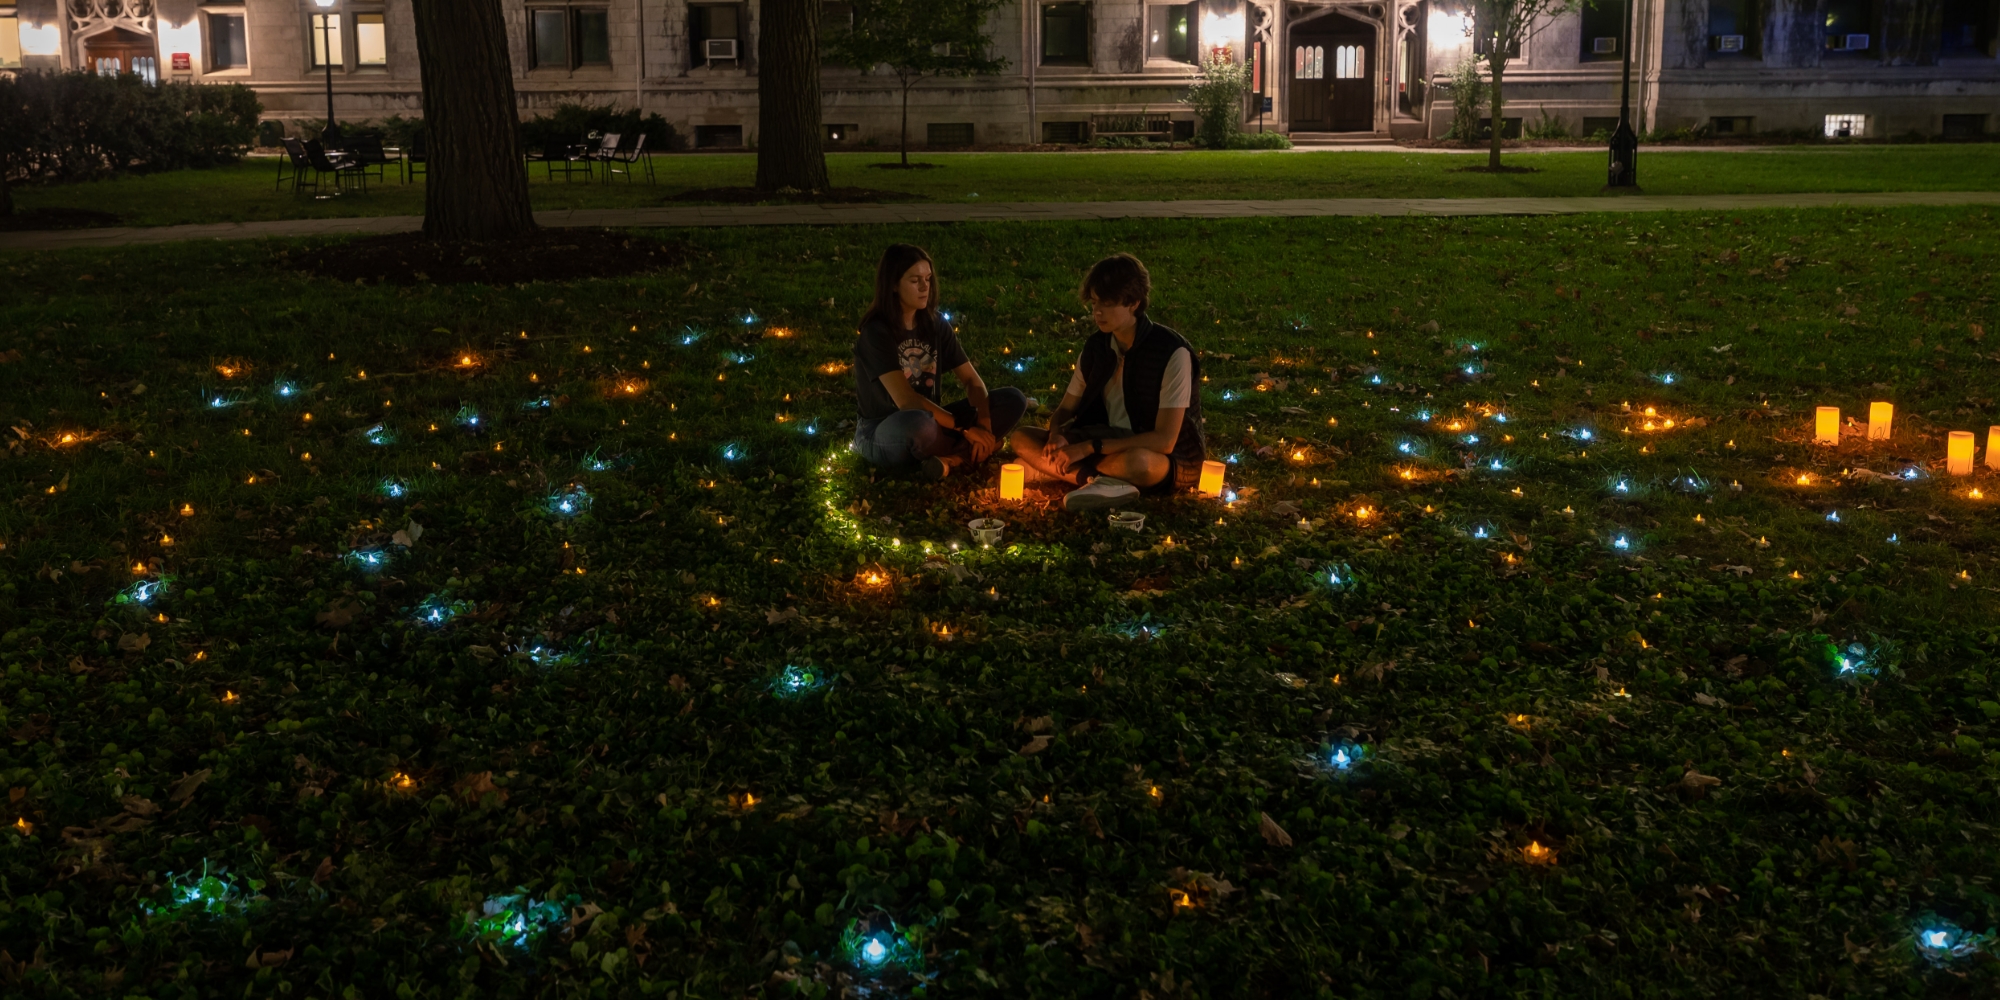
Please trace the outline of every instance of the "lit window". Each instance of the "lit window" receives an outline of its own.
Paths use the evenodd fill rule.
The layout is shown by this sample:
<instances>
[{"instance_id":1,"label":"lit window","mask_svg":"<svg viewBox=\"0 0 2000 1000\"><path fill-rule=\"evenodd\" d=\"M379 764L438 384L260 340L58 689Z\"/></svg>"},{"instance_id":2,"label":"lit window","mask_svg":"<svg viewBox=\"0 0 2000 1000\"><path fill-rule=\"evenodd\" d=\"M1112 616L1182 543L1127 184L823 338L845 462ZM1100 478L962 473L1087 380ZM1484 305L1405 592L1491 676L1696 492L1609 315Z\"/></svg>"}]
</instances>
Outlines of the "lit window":
<instances>
[{"instance_id":1,"label":"lit window","mask_svg":"<svg viewBox=\"0 0 2000 1000\"><path fill-rule=\"evenodd\" d=\"M1147 57L1151 59L1189 63L1194 61L1194 53L1198 51L1191 38L1190 3L1148 7L1147 12Z\"/></svg>"},{"instance_id":2,"label":"lit window","mask_svg":"<svg viewBox=\"0 0 2000 1000\"><path fill-rule=\"evenodd\" d=\"M22 65L22 57L20 41L20 25L13 8L0 11L0 69L19 69Z\"/></svg>"},{"instance_id":3,"label":"lit window","mask_svg":"<svg viewBox=\"0 0 2000 1000\"><path fill-rule=\"evenodd\" d=\"M323 68L329 65L340 66L344 64L344 54L341 19L340 14L311 14L310 26L313 68Z\"/></svg>"},{"instance_id":4,"label":"lit window","mask_svg":"<svg viewBox=\"0 0 2000 1000\"><path fill-rule=\"evenodd\" d=\"M386 66L386 34L385 19L383 13L357 13L355 17L357 64L363 66Z\"/></svg>"},{"instance_id":5,"label":"lit window","mask_svg":"<svg viewBox=\"0 0 2000 1000\"><path fill-rule=\"evenodd\" d=\"M1866 134L1866 116L1857 114L1830 114L1825 116L1824 133L1826 137L1857 138Z\"/></svg>"},{"instance_id":6,"label":"lit window","mask_svg":"<svg viewBox=\"0 0 2000 1000\"><path fill-rule=\"evenodd\" d=\"M1343 45L1336 47L1336 79L1362 79L1365 73L1365 51L1361 45Z\"/></svg>"},{"instance_id":7,"label":"lit window","mask_svg":"<svg viewBox=\"0 0 2000 1000\"><path fill-rule=\"evenodd\" d=\"M1296 46L1294 52L1294 77L1301 80L1324 79L1324 46Z\"/></svg>"}]
</instances>

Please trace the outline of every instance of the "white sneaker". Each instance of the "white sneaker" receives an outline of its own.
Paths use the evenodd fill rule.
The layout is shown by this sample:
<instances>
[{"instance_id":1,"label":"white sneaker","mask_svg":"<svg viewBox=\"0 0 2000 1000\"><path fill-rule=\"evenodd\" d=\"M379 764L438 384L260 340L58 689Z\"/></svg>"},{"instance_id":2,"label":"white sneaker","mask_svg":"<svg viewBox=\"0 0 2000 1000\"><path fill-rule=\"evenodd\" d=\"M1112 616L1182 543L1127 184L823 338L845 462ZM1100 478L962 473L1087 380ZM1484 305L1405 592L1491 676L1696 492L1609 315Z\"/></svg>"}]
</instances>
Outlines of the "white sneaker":
<instances>
[{"instance_id":1,"label":"white sneaker","mask_svg":"<svg viewBox=\"0 0 2000 1000\"><path fill-rule=\"evenodd\" d=\"M1140 490L1128 482L1109 476L1098 476L1089 483L1070 492L1064 498L1064 508L1071 511L1092 510L1110 507L1139 496Z\"/></svg>"}]
</instances>

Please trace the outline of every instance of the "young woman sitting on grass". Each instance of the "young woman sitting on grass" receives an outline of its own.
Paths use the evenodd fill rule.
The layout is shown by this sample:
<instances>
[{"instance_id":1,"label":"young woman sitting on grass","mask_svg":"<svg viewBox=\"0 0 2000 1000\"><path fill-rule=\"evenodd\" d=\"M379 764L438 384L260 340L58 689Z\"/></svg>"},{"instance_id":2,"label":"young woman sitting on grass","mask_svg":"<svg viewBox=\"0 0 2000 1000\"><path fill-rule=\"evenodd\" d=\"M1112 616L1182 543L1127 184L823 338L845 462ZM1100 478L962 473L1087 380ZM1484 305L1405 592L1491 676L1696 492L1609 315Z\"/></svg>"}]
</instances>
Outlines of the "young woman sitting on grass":
<instances>
[{"instance_id":1,"label":"young woman sitting on grass","mask_svg":"<svg viewBox=\"0 0 2000 1000\"><path fill-rule=\"evenodd\" d=\"M1066 494L1063 505L1070 510L1102 508L1135 498L1142 492L1163 493L1195 488L1206 453L1199 395L1200 368L1186 339L1147 317L1151 278L1142 263L1129 254L1118 254L1095 263L1080 289L1099 331L1087 339L1064 396L1046 429L1022 428L1010 437L1014 453L1038 477L1082 486Z\"/></svg>"},{"instance_id":2,"label":"young woman sitting on grass","mask_svg":"<svg viewBox=\"0 0 2000 1000\"><path fill-rule=\"evenodd\" d=\"M873 304L863 317L853 353L859 419L852 447L870 464L892 470L918 470L927 478L939 479L987 460L1028 408L1028 399L1014 387L989 391L959 343L950 324L938 311L938 287L931 257L921 248L904 243L889 246L878 265ZM968 397L949 406L941 405L940 370L953 372Z\"/></svg>"}]
</instances>

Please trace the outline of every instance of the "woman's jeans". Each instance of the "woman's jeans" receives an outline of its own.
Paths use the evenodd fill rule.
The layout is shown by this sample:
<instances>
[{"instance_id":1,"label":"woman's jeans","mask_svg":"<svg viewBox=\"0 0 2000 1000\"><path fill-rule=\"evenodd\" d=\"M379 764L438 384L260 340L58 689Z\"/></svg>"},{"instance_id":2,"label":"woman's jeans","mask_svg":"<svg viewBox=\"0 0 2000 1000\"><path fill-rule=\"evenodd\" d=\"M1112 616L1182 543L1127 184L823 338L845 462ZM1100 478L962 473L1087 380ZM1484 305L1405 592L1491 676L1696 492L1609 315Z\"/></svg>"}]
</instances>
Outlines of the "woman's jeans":
<instances>
[{"instance_id":1,"label":"woman's jeans","mask_svg":"<svg viewBox=\"0 0 2000 1000\"><path fill-rule=\"evenodd\" d=\"M894 469L915 465L930 457L949 457L966 454L967 446L963 433L938 423L927 409L902 410L879 420L859 422L852 446L870 465ZM1026 412L1027 400L1023 391L1011 387L991 390L988 395L993 435L1003 441ZM963 424L970 425L976 420L976 412L970 402L962 400L945 407Z\"/></svg>"}]
</instances>

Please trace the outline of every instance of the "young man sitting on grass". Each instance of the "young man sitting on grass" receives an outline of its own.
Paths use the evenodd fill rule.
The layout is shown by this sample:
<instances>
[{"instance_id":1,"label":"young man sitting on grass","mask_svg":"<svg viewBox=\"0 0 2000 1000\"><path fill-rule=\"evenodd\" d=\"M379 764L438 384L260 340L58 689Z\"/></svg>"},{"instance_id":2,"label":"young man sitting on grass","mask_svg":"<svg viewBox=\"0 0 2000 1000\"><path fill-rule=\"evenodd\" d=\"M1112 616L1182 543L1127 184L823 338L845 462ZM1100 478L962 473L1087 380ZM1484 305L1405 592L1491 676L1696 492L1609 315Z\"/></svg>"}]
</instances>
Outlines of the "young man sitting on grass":
<instances>
[{"instance_id":1,"label":"young man sitting on grass","mask_svg":"<svg viewBox=\"0 0 2000 1000\"><path fill-rule=\"evenodd\" d=\"M1151 278L1137 258L1121 253L1097 262L1090 270L1080 289L1099 331L1087 339L1067 389L1046 430L1022 427L1010 437L1014 452L1032 472L1030 477L1082 485L1066 494L1063 505L1070 510L1102 509L1137 497L1142 491L1158 494L1195 488L1206 453L1199 395L1200 369L1187 340L1146 316Z\"/></svg>"}]
</instances>

